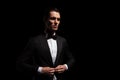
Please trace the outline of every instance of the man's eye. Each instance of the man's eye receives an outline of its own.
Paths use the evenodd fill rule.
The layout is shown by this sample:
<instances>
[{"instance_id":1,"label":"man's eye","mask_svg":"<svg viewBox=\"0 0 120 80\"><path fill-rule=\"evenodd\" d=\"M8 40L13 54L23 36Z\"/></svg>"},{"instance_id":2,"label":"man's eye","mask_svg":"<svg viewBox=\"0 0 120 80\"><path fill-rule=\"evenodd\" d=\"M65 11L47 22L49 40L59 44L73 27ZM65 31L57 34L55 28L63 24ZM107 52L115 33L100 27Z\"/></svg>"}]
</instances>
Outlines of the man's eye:
<instances>
[{"instance_id":1,"label":"man's eye","mask_svg":"<svg viewBox=\"0 0 120 80\"><path fill-rule=\"evenodd\" d=\"M58 21L60 21L60 18L57 18Z\"/></svg>"},{"instance_id":2,"label":"man's eye","mask_svg":"<svg viewBox=\"0 0 120 80\"><path fill-rule=\"evenodd\" d=\"M50 18L51 20L55 20L57 18Z\"/></svg>"},{"instance_id":3,"label":"man's eye","mask_svg":"<svg viewBox=\"0 0 120 80\"><path fill-rule=\"evenodd\" d=\"M49 19L54 20L58 19L56 20L60 21L60 18L57 18L53 17Z\"/></svg>"}]
</instances>

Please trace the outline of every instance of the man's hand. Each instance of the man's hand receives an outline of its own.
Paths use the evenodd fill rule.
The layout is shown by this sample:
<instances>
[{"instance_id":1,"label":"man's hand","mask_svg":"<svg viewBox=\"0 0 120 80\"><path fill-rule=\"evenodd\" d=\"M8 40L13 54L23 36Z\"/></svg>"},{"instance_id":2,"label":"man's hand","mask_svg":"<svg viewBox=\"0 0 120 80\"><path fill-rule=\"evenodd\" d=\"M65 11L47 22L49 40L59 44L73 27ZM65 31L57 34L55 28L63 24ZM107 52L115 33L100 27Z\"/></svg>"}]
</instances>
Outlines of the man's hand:
<instances>
[{"instance_id":1,"label":"man's hand","mask_svg":"<svg viewBox=\"0 0 120 80\"><path fill-rule=\"evenodd\" d=\"M55 69L50 67L42 67L42 73L44 73L50 75L54 75Z\"/></svg>"},{"instance_id":2,"label":"man's hand","mask_svg":"<svg viewBox=\"0 0 120 80\"><path fill-rule=\"evenodd\" d=\"M55 68L55 72L62 73L66 70L67 70L66 66L64 65L59 65Z\"/></svg>"}]
</instances>

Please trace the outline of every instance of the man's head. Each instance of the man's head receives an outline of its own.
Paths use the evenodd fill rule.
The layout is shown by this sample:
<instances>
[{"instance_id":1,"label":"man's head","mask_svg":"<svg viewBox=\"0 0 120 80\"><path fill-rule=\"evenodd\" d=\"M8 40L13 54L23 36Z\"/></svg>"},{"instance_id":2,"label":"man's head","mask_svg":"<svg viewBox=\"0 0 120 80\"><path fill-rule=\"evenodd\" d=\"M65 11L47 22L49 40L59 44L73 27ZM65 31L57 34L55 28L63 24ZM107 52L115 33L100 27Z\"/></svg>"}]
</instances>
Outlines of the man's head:
<instances>
[{"instance_id":1,"label":"man's head","mask_svg":"<svg viewBox=\"0 0 120 80\"><path fill-rule=\"evenodd\" d=\"M60 23L60 17L61 19L60 15L60 11L56 8L50 8L46 13L44 17L45 29L53 32L57 31Z\"/></svg>"}]
</instances>

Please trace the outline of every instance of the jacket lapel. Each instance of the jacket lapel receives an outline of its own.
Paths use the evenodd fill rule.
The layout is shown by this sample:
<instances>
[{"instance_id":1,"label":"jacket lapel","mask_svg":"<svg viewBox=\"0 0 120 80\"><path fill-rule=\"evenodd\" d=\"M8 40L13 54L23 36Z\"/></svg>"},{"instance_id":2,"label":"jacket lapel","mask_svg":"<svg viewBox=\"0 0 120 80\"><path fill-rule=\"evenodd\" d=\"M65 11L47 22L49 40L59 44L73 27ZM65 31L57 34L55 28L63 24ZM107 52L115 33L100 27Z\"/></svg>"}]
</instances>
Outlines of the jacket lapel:
<instances>
[{"instance_id":1,"label":"jacket lapel","mask_svg":"<svg viewBox=\"0 0 120 80\"><path fill-rule=\"evenodd\" d=\"M41 46L44 50L43 55L45 55L45 60L46 58L47 62L53 65L52 58L50 52L49 45L48 47L47 38L46 40L45 35L43 35L41 39Z\"/></svg>"},{"instance_id":2,"label":"jacket lapel","mask_svg":"<svg viewBox=\"0 0 120 80\"><path fill-rule=\"evenodd\" d=\"M57 51L58 49L57 54L55 64L56 65L57 65L61 51L62 47L62 42L60 40L59 38L58 40L59 36L57 39Z\"/></svg>"}]
</instances>

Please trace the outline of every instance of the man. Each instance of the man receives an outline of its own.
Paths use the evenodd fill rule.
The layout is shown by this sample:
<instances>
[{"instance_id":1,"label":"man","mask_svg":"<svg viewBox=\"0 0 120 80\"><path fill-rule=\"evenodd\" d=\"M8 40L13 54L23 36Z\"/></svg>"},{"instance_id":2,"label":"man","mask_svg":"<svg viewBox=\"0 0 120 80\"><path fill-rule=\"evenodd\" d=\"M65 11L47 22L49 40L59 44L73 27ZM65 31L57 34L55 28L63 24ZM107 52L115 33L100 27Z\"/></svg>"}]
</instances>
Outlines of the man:
<instances>
[{"instance_id":1,"label":"man","mask_svg":"<svg viewBox=\"0 0 120 80\"><path fill-rule=\"evenodd\" d=\"M73 58L72 54L69 49L68 46L66 39L62 37L57 35L57 33L56 33L59 27L60 21L61 15L60 17L60 12L59 10L55 8L50 8L52 9L49 9L45 17L44 16L45 28L44 34L42 34L36 37L30 39L26 47L25 48L23 55L18 58L18 63L17 63L20 68L21 71L28 72L24 74L29 74L34 76L34 80L64 80L64 73L69 70L73 66L74 62L74 58Z\"/></svg>"}]
</instances>

